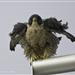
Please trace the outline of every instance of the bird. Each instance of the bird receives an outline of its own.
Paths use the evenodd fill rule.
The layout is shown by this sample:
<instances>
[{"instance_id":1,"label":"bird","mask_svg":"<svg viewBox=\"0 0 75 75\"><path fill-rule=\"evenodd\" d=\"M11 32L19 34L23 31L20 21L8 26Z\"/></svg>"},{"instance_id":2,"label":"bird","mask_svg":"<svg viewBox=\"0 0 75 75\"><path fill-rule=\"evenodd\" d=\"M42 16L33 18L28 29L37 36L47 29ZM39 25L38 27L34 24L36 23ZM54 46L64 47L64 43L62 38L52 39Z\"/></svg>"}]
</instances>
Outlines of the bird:
<instances>
[{"instance_id":1,"label":"bird","mask_svg":"<svg viewBox=\"0 0 75 75\"><path fill-rule=\"evenodd\" d=\"M12 32L9 33L10 39L11 37L10 42L10 49L11 51L15 51L15 48L19 43L24 50L24 53L26 57L30 60L30 64L32 64L34 61L43 60L50 58L50 57L55 55L56 53L56 51L60 42L62 37L60 36L59 38L56 34L56 33L64 35L73 42L75 41L75 39L74 35L73 35L65 30L68 29L68 22L67 22L64 24L62 24L62 20L60 20L60 21L55 18L56 17L50 17L45 19L41 19L43 18L37 14L34 14L30 16L28 22L23 23L19 22L16 24L15 24L13 29Z\"/></svg>"}]
</instances>

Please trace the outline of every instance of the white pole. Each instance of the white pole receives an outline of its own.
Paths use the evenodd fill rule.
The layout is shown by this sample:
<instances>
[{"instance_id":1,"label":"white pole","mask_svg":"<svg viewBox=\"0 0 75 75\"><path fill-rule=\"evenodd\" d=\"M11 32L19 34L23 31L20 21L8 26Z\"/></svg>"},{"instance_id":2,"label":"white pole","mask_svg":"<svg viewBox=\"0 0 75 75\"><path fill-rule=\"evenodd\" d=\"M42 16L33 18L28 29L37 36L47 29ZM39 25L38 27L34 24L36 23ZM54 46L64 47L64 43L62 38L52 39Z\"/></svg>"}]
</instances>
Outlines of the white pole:
<instances>
[{"instance_id":1,"label":"white pole","mask_svg":"<svg viewBox=\"0 0 75 75\"><path fill-rule=\"evenodd\" d=\"M75 55L68 55L64 56L56 57L44 60L36 61L32 63L33 75L44 75L55 74L68 72L75 71Z\"/></svg>"}]
</instances>

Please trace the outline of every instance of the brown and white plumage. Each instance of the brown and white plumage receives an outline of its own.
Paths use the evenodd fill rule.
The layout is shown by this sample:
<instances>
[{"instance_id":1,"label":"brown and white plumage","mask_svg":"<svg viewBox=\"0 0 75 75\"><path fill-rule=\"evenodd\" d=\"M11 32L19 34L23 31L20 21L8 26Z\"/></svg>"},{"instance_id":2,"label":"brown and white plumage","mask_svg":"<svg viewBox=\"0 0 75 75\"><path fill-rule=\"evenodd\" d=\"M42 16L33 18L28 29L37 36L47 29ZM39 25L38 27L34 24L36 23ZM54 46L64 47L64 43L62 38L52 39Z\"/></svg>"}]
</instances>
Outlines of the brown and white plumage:
<instances>
[{"instance_id":1,"label":"brown and white plumage","mask_svg":"<svg viewBox=\"0 0 75 75\"><path fill-rule=\"evenodd\" d=\"M26 39L28 43L29 44L31 45L32 49L31 48L29 49L31 54L30 53L32 60L36 60L48 58L56 53L57 46L59 42L59 40L55 35L50 32L48 32L40 25L41 26L37 25L37 27L35 24L34 26L30 26L27 30L26 35ZM29 47L31 46L27 46ZM25 50L26 50L26 49L25 48ZM27 49L27 51L28 51L28 50ZM25 51L25 53L26 53L26 52Z\"/></svg>"},{"instance_id":2,"label":"brown and white plumage","mask_svg":"<svg viewBox=\"0 0 75 75\"><path fill-rule=\"evenodd\" d=\"M40 60L49 58L55 54L56 54L56 50L58 47L58 45L60 41L61 37L58 37L54 34L52 33L55 32L60 33L66 35L72 42L75 41L75 37L71 34L65 31L65 29L69 28L67 27L67 23L65 24L61 24L61 21L57 21L57 19L53 18L51 18L43 20L41 18L39 15L33 14L35 15L33 15L29 18L29 22L27 23L19 23L16 25L15 26L12 33L9 35L11 36L10 47L11 50L14 50L17 44L20 44L24 49L24 53L27 57L28 58L30 59L30 62L37 61L35 60Z\"/></svg>"}]
</instances>

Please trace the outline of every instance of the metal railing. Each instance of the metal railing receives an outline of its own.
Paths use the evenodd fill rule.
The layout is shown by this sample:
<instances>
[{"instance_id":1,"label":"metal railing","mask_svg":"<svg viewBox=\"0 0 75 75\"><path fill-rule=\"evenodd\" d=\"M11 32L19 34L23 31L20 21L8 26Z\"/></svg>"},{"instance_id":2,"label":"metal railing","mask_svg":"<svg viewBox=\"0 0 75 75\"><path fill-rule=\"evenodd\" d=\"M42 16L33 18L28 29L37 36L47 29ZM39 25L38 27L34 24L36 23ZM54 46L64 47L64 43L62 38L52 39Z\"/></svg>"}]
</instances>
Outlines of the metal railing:
<instances>
[{"instance_id":1,"label":"metal railing","mask_svg":"<svg viewBox=\"0 0 75 75\"><path fill-rule=\"evenodd\" d=\"M36 61L32 63L33 75L47 75L51 74L49 75L54 74L62 73L75 71L75 54L73 55L67 55L63 56L55 57L49 59L38 61Z\"/></svg>"}]
</instances>

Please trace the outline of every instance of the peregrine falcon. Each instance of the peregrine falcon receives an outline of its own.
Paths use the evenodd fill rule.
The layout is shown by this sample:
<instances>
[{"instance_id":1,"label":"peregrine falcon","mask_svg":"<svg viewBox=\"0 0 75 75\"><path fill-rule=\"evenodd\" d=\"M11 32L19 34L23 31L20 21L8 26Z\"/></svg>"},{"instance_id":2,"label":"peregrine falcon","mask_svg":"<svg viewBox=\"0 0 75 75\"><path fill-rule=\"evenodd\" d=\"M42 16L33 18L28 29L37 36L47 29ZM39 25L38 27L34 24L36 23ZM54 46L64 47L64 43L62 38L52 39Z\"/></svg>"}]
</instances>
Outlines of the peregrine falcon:
<instances>
[{"instance_id":1,"label":"peregrine falcon","mask_svg":"<svg viewBox=\"0 0 75 75\"><path fill-rule=\"evenodd\" d=\"M31 64L33 61L41 60L49 58L55 54L56 54L56 51L58 47L59 42L60 44L61 37L57 37L56 34L57 33L65 35L65 36L73 42L75 41L75 37L73 35L66 31L67 28L68 30L68 25L67 21L66 24L62 24L62 22L61 24L62 20L58 21L56 18L52 17L46 19L42 19L38 14L33 14L29 19L27 24L27 22L25 23L19 23L15 24L13 30L10 34L11 39L10 42L10 49L11 51L15 51L15 48L17 44L20 44L23 49L24 49L24 53L26 56L30 61Z\"/></svg>"}]
</instances>

